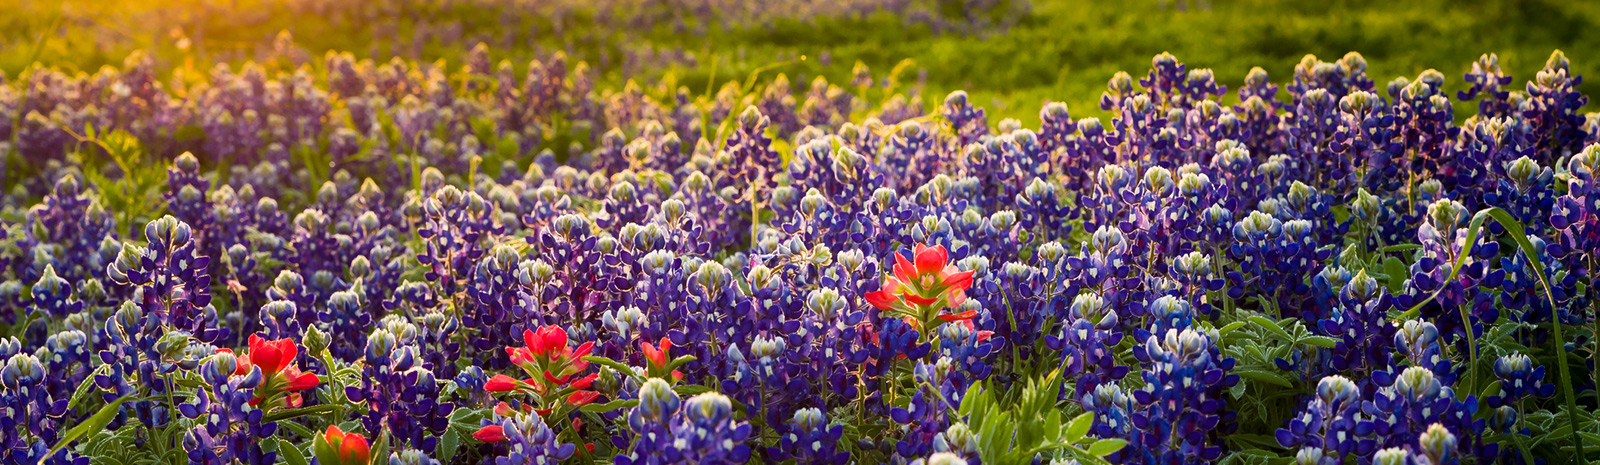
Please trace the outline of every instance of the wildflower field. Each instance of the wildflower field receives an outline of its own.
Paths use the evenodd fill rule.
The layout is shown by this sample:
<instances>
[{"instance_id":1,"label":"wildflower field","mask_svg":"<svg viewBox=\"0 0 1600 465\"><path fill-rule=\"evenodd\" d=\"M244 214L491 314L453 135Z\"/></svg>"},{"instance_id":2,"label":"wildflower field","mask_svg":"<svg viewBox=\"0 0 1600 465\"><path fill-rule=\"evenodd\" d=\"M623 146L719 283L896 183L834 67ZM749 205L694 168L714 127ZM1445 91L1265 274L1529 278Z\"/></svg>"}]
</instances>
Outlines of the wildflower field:
<instances>
[{"instance_id":1,"label":"wildflower field","mask_svg":"<svg viewBox=\"0 0 1600 465\"><path fill-rule=\"evenodd\" d=\"M1402 465L1587 463L1600 455L1600 116L1588 110L1586 65L1551 46L1528 58L1528 44L1565 41L1582 20L1551 21L1545 36L1519 32L1518 75L1491 48L1473 60L1391 76L1357 50L1215 71L1162 51L1096 77L1097 89L1021 103L1081 78L1030 80L1034 62L968 80L972 67L876 57L866 48L751 47L655 48L675 36L724 39L884 26L928 42L934 57L1031 38L1062 5L1013 1L783 1L575 2L285 0L286 9L254 11L255 0L118 13L23 4L36 19L0 38L0 345L0 465L180 464L393 465L480 464L1067 464ZM230 39L299 15L316 34L270 33L252 46ZM169 15L240 15L238 30ZM1164 8L1209 14L1210 2L1161 2ZM149 19L160 43L138 42ZM946 90L965 81L1001 87Z\"/></svg>"}]
</instances>

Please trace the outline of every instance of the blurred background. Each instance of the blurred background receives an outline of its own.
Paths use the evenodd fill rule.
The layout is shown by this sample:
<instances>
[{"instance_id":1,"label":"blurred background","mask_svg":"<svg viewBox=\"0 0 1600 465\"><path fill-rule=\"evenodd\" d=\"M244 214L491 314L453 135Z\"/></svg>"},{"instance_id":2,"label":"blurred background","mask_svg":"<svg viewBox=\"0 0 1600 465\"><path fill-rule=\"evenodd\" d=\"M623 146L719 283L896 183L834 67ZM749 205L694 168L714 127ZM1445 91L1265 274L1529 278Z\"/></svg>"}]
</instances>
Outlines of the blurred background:
<instances>
[{"instance_id":1,"label":"blurred background","mask_svg":"<svg viewBox=\"0 0 1600 465\"><path fill-rule=\"evenodd\" d=\"M103 65L118 64L135 49L151 54L162 77L201 81L217 61L237 66L252 60L282 70L325 67L327 50L349 51L356 59L445 61L457 69L476 45L485 43L491 63L508 62L519 76L532 60L547 60L557 52L593 67L597 89L620 89L630 80L662 92L682 86L708 94L727 82L784 75L799 88L820 75L839 85L850 82L858 62L879 78L928 97L912 102L932 107L949 90L964 89L997 120L1010 116L1032 126L1043 101L1065 101L1076 115L1096 115L1098 96L1113 73L1121 69L1141 77L1153 55L1168 50L1192 68L1213 68L1219 81L1236 89L1252 66L1264 67L1275 80L1285 80L1306 53L1331 61L1352 50L1363 53L1377 82L1434 68L1444 73L1450 90L1464 88L1461 76L1482 53L1497 53L1502 67L1520 83L1533 76L1554 49L1566 51L1575 74L1593 76L1600 63L1600 34L1600 2L1548 0L1417 1L1125 0L1103 2L1031 0L155 0L109 1L23 0L0 10L0 70L13 77L33 63L91 74ZM1592 78L1579 87L1586 94L1600 93Z\"/></svg>"}]
</instances>

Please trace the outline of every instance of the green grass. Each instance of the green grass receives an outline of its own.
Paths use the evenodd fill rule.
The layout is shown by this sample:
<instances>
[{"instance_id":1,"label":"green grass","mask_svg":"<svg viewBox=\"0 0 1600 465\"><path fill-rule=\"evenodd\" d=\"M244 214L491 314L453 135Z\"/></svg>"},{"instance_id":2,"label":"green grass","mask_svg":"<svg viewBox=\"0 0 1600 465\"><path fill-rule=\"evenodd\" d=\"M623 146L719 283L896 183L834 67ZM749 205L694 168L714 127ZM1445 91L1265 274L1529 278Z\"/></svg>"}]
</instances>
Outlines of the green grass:
<instances>
[{"instance_id":1,"label":"green grass","mask_svg":"<svg viewBox=\"0 0 1600 465\"><path fill-rule=\"evenodd\" d=\"M91 72L139 47L153 52L162 67L201 76L215 60L241 62L269 49L278 30L289 30L316 66L327 49L417 57L410 40L418 18L431 18L430 24L460 23L458 37L424 44L420 59L448 59L453 70L478 39L490 40L493 60L508 59L521 70L537 53L530 42L547 51L568 48L602 72L600 89L617 88L627 79L616 66L600 66L600 55L620 56L630 47L679 48L696 53L696 64L643 71L637 78L646 85L667 74L700 93L710 81L744 80L755 69L796 56L807 58L773 70L788 74L798 95L818 73L838 84L846 84L852 65L859 59L880 75L906 58L915 61L907 79L926 69L925 103L935 106L949 90L965 89L991 113L991 124L1010 116L1035 124L1039 105L1048 100L1067 101L1075 116L1099 114L1097 100L1107 78L1120 69L1141 78L1152 55L1168 50L1192 68L1213 68L1219 80L1235 89L1252 66L1262 66L1280 83L1289 79L1295 64L1308 52L1330 61L1352 50L1365 55L1377 83L1435 68L1446 74L1451 90L1462 87L1461 75L1481 53L1498 53L1503 67L1521 82L1532 77L1555 48L1566 52L1576 73L1592 77L1579 88L1591 95L1600 89L1600 40L1584 33L1600 27L1600 3L1549 0L1464 2L1425 0L1403 3L1356 0L1290 2L1212 0L1208 9L1191 4L1184 12L1159 0L1102 2L1038 1L1007 30L987 29L974 34L937 33L886 14L808 22L781 20L729 29L714 27L705 35L679 33L664 25L648 30L601 26L589 15L569 15L559 21L563 35L554 35L558 23L545 10L513 2L425 3L381 22L338 13L300 14L274 0L190 0L173 4L66 4L53 0L27 0L18 8L0 9L0 69L13 77L33 60L33 45L56 15L65 14L59 28L47 35L37 60L48 65ZM188 50L176 49L170 30L181 27L195 45ZM494 46L509 30L519 47ZM388 22L392 35L371 25ZM1005 6L993 16L1023 9Z\"/></svg>"}]
</instances>

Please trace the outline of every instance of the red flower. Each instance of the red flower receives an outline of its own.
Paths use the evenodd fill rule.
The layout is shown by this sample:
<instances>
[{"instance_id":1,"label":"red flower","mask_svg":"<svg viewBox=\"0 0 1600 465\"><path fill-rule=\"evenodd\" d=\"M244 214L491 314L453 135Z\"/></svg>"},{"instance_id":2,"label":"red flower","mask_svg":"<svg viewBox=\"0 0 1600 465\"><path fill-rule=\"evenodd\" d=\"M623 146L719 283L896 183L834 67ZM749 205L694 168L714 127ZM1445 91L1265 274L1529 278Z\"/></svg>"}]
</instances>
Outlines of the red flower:
<instances>
[{"instance_id":1,"label":"red flower","mask_svg":"<svg viewBox=\"0 0 1600 465\"><path fill-rule=\"evenodd\" d=\"M868 303L879 309L913 317L917 322L928 323L936 319L946 322L974 317L976 312L966 312L954 315L942 315L941 309L958 308L966 299L965 292L973 283L973 272L960 270L949 262L948 251L941 245L928 246L917 243L912 259L898 253L894 254L896 264L891 275L885 278L880 290L863 295Z\"/></svg>"},{"instance_id":2,"label":"red flower","mask_svg":"<svg viewBox=\"0 0 1600 465\"><path fill-rule=\"evenodd\" d=\"M493 411L496 415L503 416L509 416L515 411L505 402L500 402L494 407ZM524 404L523 407L529 407Z\"/></svg>"},{"instance_id":3,"label":"red flower","mask_svg":"<svg viewBox=\"0 0 1600 465\"><path fill-rule=\"evenodd\" d=\"M537 331L525 330L524 337L526 347L535 355L546 355L553 349L566 349L568 338L564 329L557 325L539 327Z\"/></svg>"},{"instance_id":4,"label":"red flower","mask_svg":"<svg viewBox=\"0 0 1600 465\"><path fill-rule=\"evenodd\" d=\"M249 354L252 363L262 368L263 374L279 373L285 368L291 366L298 354L298 349L294 341L287 338L271 341L266 341L257 335L252 334L249 340Z\"/></svg>"},{"instance_id":5,"label":"red flower","mask_svg":"<svg viewBox=\"0 0 1600 465\"><path fill-rule=\"evenodd\" d=\"M537 371L553 371L545 374L554 379L562 379L587 369L589 363L581 358L590 354L593 347L593 342L586 342L575 349L567 346L568 340L566 332L558 326L552 325L524 331L524 339L526 347L506 347L507 352L512 362L537 377Z\"/></svg>"},{"instance_id":6,"label":"red flower","mask_svg":"<svg viewBox=\"0 0 1600 465\"><path fill-rule=\"evenodd\" d=\"M865 296L869 303L882 310L908 310L910 304L921 306L933 305L943 300L951 307L959 306L965 299L964 291L971 287L973 271L962 271L948 263L948 253L941 244L929 247L919 243L915 248L914 261L898 253L894 254L896 262L892 276L886 278L880 291L869 293Z\"/></svg>"},{"instance_id":7,"label":"red flower","mask_svg":"<svg viewBox=\"0 0 1600 465\"><path fill-rule=\"evenodd\" d=\"M667 360L667 355L671 347L670 338L664 337L660 339L659 348L645 341L640 341L640 347L643 352L646 359L655 367L665 367Z\"/></svg>"},{"instance_id":8,"label":"red flower","mask_svg":"<svg viewBox=\"0 0 1600 465\"><path fill-rule=\"evenodd\" d=\"M370 447L366 438L359 434L350 433L346 435L339 452L340 459L346 464L366 464L370 455Z\"/></svg>"},{"instance_id":9,"label":"red flower","mask_svg":"<svg viewBox=\"0 0 1600 465\"><path fill-rule=\"evenodd\" d=\"M594 373L584 377L574 380L569 383L569 386L576 389L586 389L590 387L593 381L597 379L599 373Z\"/></svg>"},{"instance_id":10,"label":"red flower","mask_svg":"<svg viewBox=\"0 0 1600 465\"><path fill-rule=\"evenodd\" d=\"M509 376L502 374L497 374L485 383L483 387L486 391L493 392L506 392L511 391L517 388L519 381Z\"/></svg>"},{"instance_id":11,"label":"red flower","mask_svg":"<svg viewBox=\"0 0 1600 465\"><path fill-rule=\"evenodd\" d=\"M484 427L473 433L473 437L480 441L493 443L507 439L504 433L502 426L496 425L489 425Z\"/></svg>"},{"instance_id":12,"label":"red flower","mask_svg":"<svg viewBox=\"0 0 1600 465\"><path fill-rule=\"evenodd\" d=\"M583 358L591 353L594 343L586 342L574 348L569 346L568 334L560 326L545 326L534 329L525 329L523 335L525 347L509 347L505 349L511 362L523 370L530 378L520 381L506 375L496 375L485 383L484 389L491 392L520 392L534 395L534 410L541 415L556 411L563 403L578 406L591 402L599 394L586 391L599 374L582 375L590 365Z\"/></svg>"},{"instance_id":13,"label":"red flower","mask_svg":"<svg viewBox=\"0 0 1600 465\"><path fill-rule=\"evenodd\" d=\"M663 337L659 343L659 350L656 346L644 341L640 341L640 346L645 358L652 376L661 376L670 360L669 352L672 346L669 338ZM679 371L675 370L670 373L671 381L676 382L682 379L684 375Z\"/></svg>"},{"instance_id":14,"label":"red flower","mask_svg":"<svg viewBox=\"0 0 1600 465\"><path fill-rule=\"evenodd\" d=\"M288 391L299 391L312 389L320 384L320 380L317 374L300 372L298 368L291 366L285 369L282 373L287 383L283 390Z\"/></svg>"},{"instance_id":15,"label":"red flower","mask_svg":"<svg viewBox=\"0 0 1600 465\"><path fill-rule=\"evenodd\" d=\"M326 429L323 436L331 443L341 441L348 435L344 431L335 425L330 424Z\"/></svg>"},{"instance_id":16,"label":"red flower","mask_svg":"<svg viewBox=\"0 0 1600 465\"><path fill-rule=\"evenodd\" d=\"M581 391L576 391L567 397L566 403L576 407L580 407L589 404L601 394L595 391L579 390Z\"/></svg>"},{"instance_id":17,"label":"red flower","mask_svg":"<svg viewBox=\"0 0 1600 465\"><path fill-rule=\"evenodd\" d=\"M363 435L355 433L347 433L333 425L329 425L325 432L316 439L314 447L318 461L324 465L364 465L368 463L370 458L370 446L367 440Z\"/></svg>"},{"instance_id":18,"label":"red flower","mask_svg":"<svg viewBox=\"0 0 1600 465\"><path fill-rule=\"evenodd\" d=\"M313 389L321 383L317 374L301 372L294 364L298 353L298 348L293 340L287 338L268 341L253 333L249 341L250 353L246 356L238 356L239 365L235 373L248 373L250 363L260 368L263 378L255 391L256 396L249 401L250 405L257 406L270 400L269 405L275 402L278 395L288 393L282 406L291 406L298 405L299 399L294 392Z\"/></svg>"},{"instance_id":19,"label":"red flower","mask_svg":"<svg viewBox=\"0 0 1600 465\"><path fill-rule=\"evenodd\" d=\"M963 321L969 321L977 315L977 311L971 310L957 314L943 314L938 316L938 319L946 322Z\"/></svg>"}]
</instances>

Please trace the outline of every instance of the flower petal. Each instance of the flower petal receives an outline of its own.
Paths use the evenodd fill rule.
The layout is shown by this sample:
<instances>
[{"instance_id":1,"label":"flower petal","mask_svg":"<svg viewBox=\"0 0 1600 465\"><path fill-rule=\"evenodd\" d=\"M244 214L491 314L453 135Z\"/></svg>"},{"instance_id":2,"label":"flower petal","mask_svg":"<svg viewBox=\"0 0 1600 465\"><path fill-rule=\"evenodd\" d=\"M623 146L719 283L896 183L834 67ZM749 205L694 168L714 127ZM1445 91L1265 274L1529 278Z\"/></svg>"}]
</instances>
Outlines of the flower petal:
<instances>
[{"instance_id":1,"label":"flower petal","mask_svg":"<svg viewBox=\"0 0 1600 465\"><path fill-rule=\"evenodd\" d=\"M881 290L867 293L863 296L871 305L881 310L892 310L896 304L900 303L899 298L887 291Z\"/></svg>"},{"instance_id":2,"label":"flower petal","mask_svg":"<svg viewBox=\"0 0 1600 465\"><path fill-rule=\"evenodd\" d=\"M502 374L498 374L486 381L483 387L487 392L508 392L514 390L518 387L519 381L509 376Z\"/></svg>"},{"instance_id":3,"label":"flower petal","mask_svg":"<svg viewBox=\"0 0 1600 465\"><path fill-rule=\"evenodd\" d=\"M489 425L481 428L471 436L480 441L493 443L507 439L504 433L502 425Z\"/></svg>"},{"instance_id":4,"label":"flower petal","mask_svg":"<svg viewBox=\"0 0 1600 465\"><path fill-rule=\"evenodd\" d=\"M916 270L917 274L924 274L937 273L943 269L948 261L948 253L942 245L936 245L929 247L919 243L916 250L915 261Z\"/></svg>"}]
</instances>

